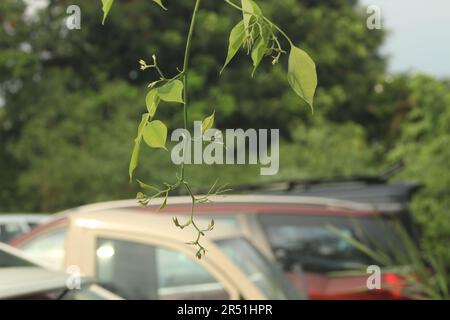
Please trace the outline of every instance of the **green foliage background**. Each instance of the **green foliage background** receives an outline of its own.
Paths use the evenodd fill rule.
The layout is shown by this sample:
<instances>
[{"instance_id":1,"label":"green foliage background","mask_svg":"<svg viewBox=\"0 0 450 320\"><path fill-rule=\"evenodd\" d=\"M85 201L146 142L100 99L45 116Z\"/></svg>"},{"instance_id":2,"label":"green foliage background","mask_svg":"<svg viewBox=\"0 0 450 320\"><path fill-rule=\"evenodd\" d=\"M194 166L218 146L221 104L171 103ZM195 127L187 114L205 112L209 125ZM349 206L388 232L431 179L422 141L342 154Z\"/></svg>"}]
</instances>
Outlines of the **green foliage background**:
<instances>
[{"instance_id":1,"label":"green foliage background","mask_svg":"<svg viewBox=\"0 0 450 320\"><path fill-rule=\"evenodd\" d=\"M378 53L386 33L367 29L365 11L352 0L261 0L257 3L314 59L318 68L319 86L315 103L316 114L311 116L309 109L292 91L286 81L286 57L278 66L262 65L252 80L249 59L234 59L219 79L227 47L228 33L239 19L239 13L219 1L204 1L194 41L190 79L191 106L189 123L202 119L216 109L218 128L280 128L282 136L279 179L373 174L395 160L406 160L406 169L396 178L423 182L425 187L412 203L414 214L423 227L425 247L447 255L450 230L450 147L450 82L419 75L388 75L385 69L386 59ZM101 27L101 1L53 0L39 15L23 20L24 4L19 0L2 0L0 4L0 92L3 102L0 113L0 212L33 211L50 212L90 202L133 197L138 188L129 184L128 166L137 124L144 109L145 84L157 75L139 72L138 58L149 59L155 53L162 68L175 72L182 63L185 35L193 4L189 1L167 1L168 12L161 11L152 1L132 0L116 2L105 26ZM210 184L218 177L235 185L271 178L259 176L257 167L237 166L205 167L189 166L187 174L195 189ZM168 152L143 149L139 175L149 181L164 181L173 176ZM162 103L158 110L170 129L182 127L181 113L177 105ZM78 4L82 11L82 30L68 31L64 26L67 6Z\"/></svg>"}]
</instances>

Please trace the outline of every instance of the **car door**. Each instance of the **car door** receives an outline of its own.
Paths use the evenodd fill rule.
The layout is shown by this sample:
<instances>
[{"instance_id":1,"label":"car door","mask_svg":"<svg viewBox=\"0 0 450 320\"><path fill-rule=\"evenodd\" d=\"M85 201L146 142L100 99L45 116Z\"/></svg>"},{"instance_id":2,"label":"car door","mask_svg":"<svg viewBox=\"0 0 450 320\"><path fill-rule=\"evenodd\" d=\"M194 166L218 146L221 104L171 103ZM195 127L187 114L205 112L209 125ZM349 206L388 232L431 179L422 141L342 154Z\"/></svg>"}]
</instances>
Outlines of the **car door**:
<instances>
[{"instance_id":1,"label":"car door","mask_svg":"<svg viewBox=\"0 0 450 320\"><path fill-rule=\"evenodd\" d=\"M82 235L72 235L79 241L68 249L68 264L82 262L80 268L84 275L95 277L99 284L114 293L126 299L152 300L183 299L199 300L212 299L239 299L239 294L236 285L213 265L205 261L196 259L186 245L159 238L129 234L123 232L119 233L94 229L79 229L73 232L82 232Z\"/></svg>"}]
</instances>

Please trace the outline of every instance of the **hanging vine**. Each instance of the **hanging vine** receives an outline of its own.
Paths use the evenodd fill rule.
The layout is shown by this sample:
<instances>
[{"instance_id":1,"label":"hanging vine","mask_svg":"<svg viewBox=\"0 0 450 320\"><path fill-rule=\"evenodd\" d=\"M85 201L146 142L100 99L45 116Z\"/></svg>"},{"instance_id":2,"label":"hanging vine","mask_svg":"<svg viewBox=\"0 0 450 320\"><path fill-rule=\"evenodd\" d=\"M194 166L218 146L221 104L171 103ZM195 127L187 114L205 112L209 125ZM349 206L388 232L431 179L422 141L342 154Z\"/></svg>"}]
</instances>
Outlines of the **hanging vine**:
<instances>
[{"instance_id":1,"label":"hanging vine","mask_svg":"<svg viewBox=\"0 0 450 320\"><path fill-rule=\"evenodd\" d=\"M230 0L223 0L226 4L242 13L242 18L233 28L230 33L228 50L221 74L239 50L243 48L251 58L253 66L252 76L265 57L270 57L273 65L277 64L283 55L287 55L289 50L287 76L288 82L296 94L301 98L306 101L313 112L313 101L317 83L317 77L315 63L306 52L299 48L283 30L264 15L260 7L252 0L241 0L240 5ZM189 91L188 82L191 48L198 14L202 0L193 0L195 2L187 36L182 70L177 70L176 76L167 78L157 63L157 57L153 54L151 64L142 59L139 62L141 70L155 69L160 77L148 85L149 90L145 98L146 110L143 114L137 132L129 166L129 177L132 182L134 171L138 166L140 149L142 141L151 148L157 148L166 150L167 126L160 120L155 118L160 101L183 104L183 111L184 129L187 130ZM222 194L228 190L225 185L220 186L215 182L206 195L200 196L194 195L186 178L185 165L181 163L174 183L165 183L162 188L153 186L137 180L142 191L137 194L138 201L143 205L147 205L154 199L158 197L164 197L160 209L164 208L171 193L180 188L184 188L191 198L191 214L183 224L174 216L173 221L176 226L182 229L190 227L194 228L197 234L194 240L188 243L197 248L196 257L200 259L207 252L201 243L201 237L214 228L214 219L203 229L195 222L195 205L210 202L210 196ZM103 17L102 24L104 24L115 0L102 0ZM202 121L202 133L211 128L214 124L215 112ZM279 37L284 37L289 45L288 49L283 48ZM164 10L168 10L161 0L152 0Z\"/></svg>"}]
</instances>

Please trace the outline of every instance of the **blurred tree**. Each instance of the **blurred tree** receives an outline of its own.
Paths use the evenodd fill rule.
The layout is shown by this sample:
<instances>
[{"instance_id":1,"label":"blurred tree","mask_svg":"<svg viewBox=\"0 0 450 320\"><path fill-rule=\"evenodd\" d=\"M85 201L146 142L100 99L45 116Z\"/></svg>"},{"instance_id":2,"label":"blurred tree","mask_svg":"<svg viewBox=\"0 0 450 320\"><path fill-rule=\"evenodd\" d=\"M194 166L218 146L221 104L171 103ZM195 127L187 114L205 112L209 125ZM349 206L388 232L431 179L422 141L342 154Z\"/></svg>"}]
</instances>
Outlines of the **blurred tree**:
<instances>
[{"instance_id":1,"label":"blurred tree","mask_svg":"<svg viewBox=\"0 0 450 320\"><path fill-rule=\"evenodd\" d=\"M374 160L381 146L371 145L368 144L364 127L355 123L351 122L336 124L326 120L316 115L312 127L300 126L293 131L293 144L282 144L281 154L284 155L281 160L280 178L292 179L294 177L298 179L317 178L330 178L335 177L375 175L380 169L376 164Z\"/></svg>"},{"instance_id":2,"label":"blurred tree","mask_svg":"<svg viewBox=\"0 0 450 320\"><path fill-rule=\"evenodd\" d=\"M134 122L138 120L140 93L134 87L122 82L110 82L97 91L85 91L82 96L77 92L68 91L66 85L73 76L72 71L58 71L58 75L46 74L47 80L39 85L47 95L35 97L33 105L40 110L39 115L31 118L21 129L21 138L11 148L14 155L24 163L28 164L24 172L19 175L17 194L22 200L21 207L30 210L48 211L93 201L97 201L120 197L131 193L132 189L127 179L127 162L135 129ZM46 108L47 104L58 105L58 109Z\"/></svg>"},{"instance_id":3,"label":"blurred tree","mask_svg":"<svg viewBox=\"0 0 450 320\"><path fill-rule=\"evenodd\" d=\"M101 1L50 0L48 6L38 14L24 18L23 13L25 7L21 0L4 0L0 5L0 94L5 101L0 113L1 167L9 169L0 171L0 205L2 210L54 210L95 200L131 196L131 187L127 184L126 169L134 133L132 129L138 123L140 111L144 110L142 84L148 82L151 75L138 72L138 60L156 54L162 69L175 72L182 62L186 22L194 5L189 1L167 1L168 13L162 12L152 1L133 0L117 0L105 27L101 27ZM272 19L287 28L287 32L312 55L317 64L320 82L316 102L316 110L333 129L333 123L344 123L344 127L338 130L344 138L356 132L355 140L365 148L365 134L360 131L361 126L376 132L379 124L370 106L370 97L384 73L384 60L377 52L385 33L366 29L366 14L352 0L284 1L261 0L257 1ZM193 44L191 84L192 120L203 118L214 109L220 114L218 128L280 128L283 138L320 154L330 129L321 132L312 128L314 122L307 108L289 88L283 66L264 65L251 79L251 65L244 59L235 59L221 77L219 71L224 61L229 31L238 20L238 12L220 1L204 1L197 31L200 35ZM73 4L81 7L81 30L68 30L64 23L67 7ZM170 119L170 129L181 126L181 120L173 105L161 105L162 118ZM356 155L331 168L326 174L350 172L343 167L352 161L366 163L369 156ZM303 157L304 175L317 175L314 157ZM170 170L159 166L158 170L148 171L149 179L157 179ZM147 169L163 156L157 153L142 162ZM231 170L240 170L242 179L249 177L248 170L221 168L224 177ZM286 165L296 167L300 162L289 161L289 150L286 146ZM199 185L210 177L195 173ZM306 144L303 134L313 139ZM254 85L246 86L251 80Z\"/></svg>"},{"instance_id":4,"label":"blurred tree","mask_svg":"<svg viewBox=\"0 0 450 320\"><path fill-rule=\"evenodd\" d=\"M39 64L39 59L37 55L30 53L30 47L28 44L28 35L32 30L32 26L24 22L23 14L25 7L22 1L9 0L5 0L0 2L0 209L13 207L21 208L20 199L17 194L18 187L17 182L17 178L23 168L23 163L18 162L16 158L10 153L11 142L16 141L20 135L20 129L25 120L21 114L21 105L16 103L16 99L23 86L23 79L31 79L36 72Z\"/></svg>"},{"instance_id":5,"label":"blurred tree","mask_svg":"<svg viewBox=\"0 0 450 320\"><path fill-rule=\"evenodd\" d=\"M414 199L412 206L413 211L417 220L423 227L424 245L427 250L431 250L446 258L447 265L450 265L450 253L448 249L450 238L450 173L449 169L450 159L450 83L445 81L439 81L427 76L418 75L412 77L408 83L410 95L407 99L410 103L410 110L406 115L399 131L400 135L389 155L388 160L392 161L403 159L406 163L406 168L398 178L418 181L424 184L424 189Z\"/></svg>"},{"instance_id":6,"label":"blurred tree","mask_svg":"<svg viewBox=\"0 0 450 320\"><path fill-rule=\"evenodd\" d=\"M401 129L407 115L414 107L414 103L410 88L411 76L406 74L400 74L398 75L387 75L376 84L372 95L371 95L369 107L368 109L377 125L367 127L367 133L370 140L376 140L382 143L386 149L391 149L399 137Z\"/></svg>"}]
</instances>

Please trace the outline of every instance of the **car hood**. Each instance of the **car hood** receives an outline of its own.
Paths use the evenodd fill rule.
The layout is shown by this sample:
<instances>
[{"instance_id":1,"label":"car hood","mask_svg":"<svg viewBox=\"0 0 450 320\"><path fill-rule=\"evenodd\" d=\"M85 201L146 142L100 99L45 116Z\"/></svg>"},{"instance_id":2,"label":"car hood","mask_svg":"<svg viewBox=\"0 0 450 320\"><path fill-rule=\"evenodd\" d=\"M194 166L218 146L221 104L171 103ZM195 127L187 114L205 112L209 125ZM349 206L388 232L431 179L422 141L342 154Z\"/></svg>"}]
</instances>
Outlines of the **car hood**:
<instances>
[{"instance_id":1,"label":"car hood","mask_svg":"<svg viewBox=\"0 0 450 320\"><path fill-rule=\"evenodd\" d=\"M25 295L53 290L60 288L62 289L66 288L66 282L68 278L68 275L63 273L46 270L39 267L12 267L8 268L0 268L0 299L5 299L17 297Z\"/></svg>"}]
</instances>

